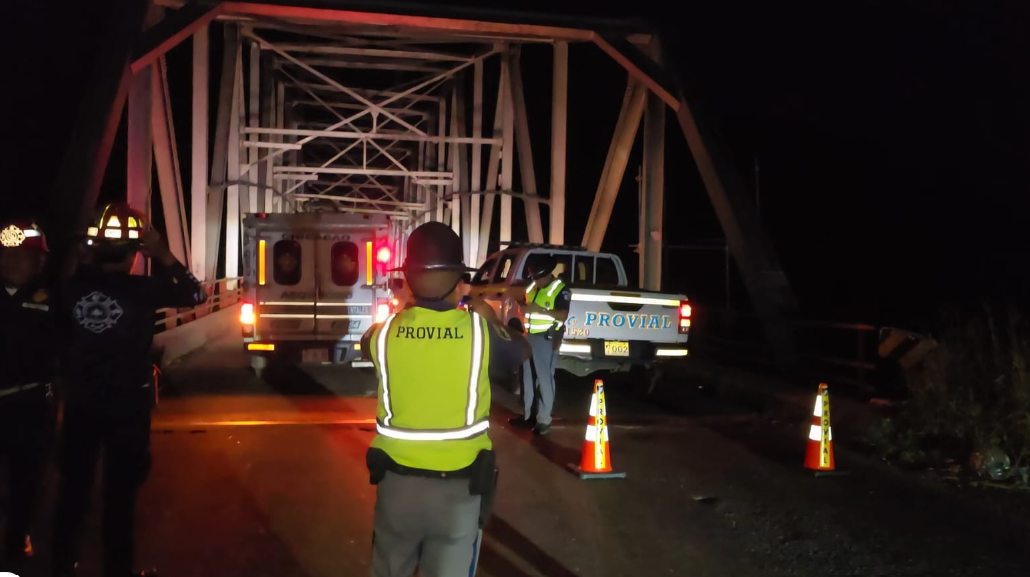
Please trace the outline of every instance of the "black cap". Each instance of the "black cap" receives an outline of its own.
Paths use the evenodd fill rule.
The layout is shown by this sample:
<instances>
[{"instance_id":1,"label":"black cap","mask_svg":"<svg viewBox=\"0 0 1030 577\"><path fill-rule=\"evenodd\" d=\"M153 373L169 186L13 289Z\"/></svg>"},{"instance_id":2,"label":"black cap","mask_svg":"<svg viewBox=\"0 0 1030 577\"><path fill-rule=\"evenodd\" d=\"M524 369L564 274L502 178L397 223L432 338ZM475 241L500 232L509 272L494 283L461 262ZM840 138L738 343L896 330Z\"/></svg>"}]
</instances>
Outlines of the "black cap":
<instances>
[{"instance_id":1,"label":"black cap","mask_svg":"<svg viewBox=\"0 0 1030 577\"><path fill-rule=\"evenodd\" d=\"M420 226L412 232L407 241L407 256L402 270L406 272L450 271L457 272L467 272L477 270L464 265L463 244L458 235L448 226L439 222L430 222Z\"/></svg>"}]
</instances>

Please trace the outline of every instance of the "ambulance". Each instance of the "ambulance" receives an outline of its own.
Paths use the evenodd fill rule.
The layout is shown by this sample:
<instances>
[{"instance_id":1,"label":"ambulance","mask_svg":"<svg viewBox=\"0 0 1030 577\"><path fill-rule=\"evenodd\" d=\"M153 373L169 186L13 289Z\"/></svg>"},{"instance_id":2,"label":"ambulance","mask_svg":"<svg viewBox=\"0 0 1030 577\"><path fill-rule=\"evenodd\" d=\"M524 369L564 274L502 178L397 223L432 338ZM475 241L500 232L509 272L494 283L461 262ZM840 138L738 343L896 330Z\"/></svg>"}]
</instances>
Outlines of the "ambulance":
<instances>
[{"instance_id":1,"label":"ambulance","mask_svg":"<svg viewBox=\"0 0 1030 577\"><path fill-rule=\"evenodd\" d=\"M345 364L366 368L372 364L361 361L360 338L371 325L386 318L393 310L386 274L394 259L394 247L389 235L391 228L386 215L313 212L309 213L249 214L243 220L244 297L240 317L244 347L251 357L251 367L260 372L272 357L291 363L318 364Z\"/></svg>"}]
</instances>

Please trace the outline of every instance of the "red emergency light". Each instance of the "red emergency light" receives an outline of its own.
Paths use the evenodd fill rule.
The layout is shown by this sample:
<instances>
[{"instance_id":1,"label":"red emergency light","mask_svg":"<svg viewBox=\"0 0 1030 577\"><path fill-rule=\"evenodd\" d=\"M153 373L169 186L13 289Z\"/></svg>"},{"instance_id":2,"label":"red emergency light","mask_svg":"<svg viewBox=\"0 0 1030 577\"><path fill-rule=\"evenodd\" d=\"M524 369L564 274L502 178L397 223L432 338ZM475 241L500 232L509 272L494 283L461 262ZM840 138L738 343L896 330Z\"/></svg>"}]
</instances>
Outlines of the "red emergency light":
<instances>
[{"instance_id":1,"label":"red emergency light","mask_svg":"<svg viewBox=\"0 0 1030 577\"><path fill-rule=\"evenodd\" d=\"M388 264L392 256L392 250L387 246L381 246L378 250L376 254L376 258L379 263L384 264Z\"/></svg>"}]
</instances>

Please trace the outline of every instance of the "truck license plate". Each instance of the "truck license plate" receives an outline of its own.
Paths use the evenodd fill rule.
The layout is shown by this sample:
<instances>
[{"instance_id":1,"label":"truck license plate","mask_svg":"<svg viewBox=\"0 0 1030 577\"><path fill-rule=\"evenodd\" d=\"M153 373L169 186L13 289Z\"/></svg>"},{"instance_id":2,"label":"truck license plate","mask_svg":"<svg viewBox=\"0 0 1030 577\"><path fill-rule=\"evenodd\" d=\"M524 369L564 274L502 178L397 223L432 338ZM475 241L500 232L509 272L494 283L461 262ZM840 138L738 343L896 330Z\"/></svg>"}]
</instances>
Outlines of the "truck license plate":
<instances>
[{"instance_id":1,"label":"truck license plate","mask_svg":"<svg viewBox=\"0 0 1030 577\"><path fill-rule=\"evenodd\" d=\"M629 343L620 341L605 341L604 346L606 356L610 356L629 357Z\"/></svg>"},{"instance_id":2,"label":"truck license plate","mask_svg":"<svg viewBox=\"0 0 1030 577\"><path fill-rule=\"evenodd\" d=\"M302 361L305 363L325 363L329 362L328 350L323 348L317 349L305 349L302 353Z\"/></svg>"}]
</instances>

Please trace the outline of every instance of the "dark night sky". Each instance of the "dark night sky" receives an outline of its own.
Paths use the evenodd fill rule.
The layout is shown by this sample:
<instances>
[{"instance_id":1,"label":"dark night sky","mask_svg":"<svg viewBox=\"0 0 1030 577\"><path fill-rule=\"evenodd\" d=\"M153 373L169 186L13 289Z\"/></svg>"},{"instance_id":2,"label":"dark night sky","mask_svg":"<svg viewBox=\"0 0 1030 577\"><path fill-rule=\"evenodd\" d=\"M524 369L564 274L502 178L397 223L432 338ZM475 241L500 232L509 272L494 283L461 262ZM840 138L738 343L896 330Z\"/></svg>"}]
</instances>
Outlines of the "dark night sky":
<instances>
[{"instance_id":1,"label":"dark night sky","mask_svg":"<svg viewBox=\"0 0 1030 577\"><path fill-rule=\"evenodd\" d=\"M750 184L755 154L761 161L762 217L808 317L920 324L945 302L970 302L999 291L1024 299L1030 284L1027 265L1030 108L1028 30L1030 11L1025 2L950 2L933 0L803 4L733 0L677 3L677 14L655 10L682 79L694 86L735 163ZM75 112L77 97L88 85L89 59L100 39L87 25L86 15L103 11L65 0L62 13L31 1L16 9L4 6L5 82L2 99L7 147L2 162L4 201L0 213L40 211ZM571 59L569 193L579 204L569 208L569 242L579 240L620 103L625 78L616 65L592 46L575 46ZM667 182L666 241L679 245L722 236L683 140L670 115ZM722 306L722 264L718 255L671 253L667 283L715 306ZM546 73L527 75L527 86L541 188L546 191L550 57L547 49L524 54L525 65L540 61ZM626 245L636 242L636 154L630 166L605 248L625 254L629 269L637 268ZM618 8L594 5L591 11L615 15ZM734 287L736 303L741 303L742 287ZM574 2L562 10L575 13Z\"/></svg>"}]
</instances>

